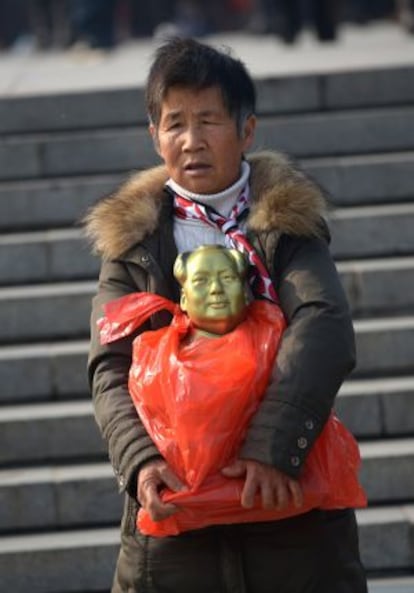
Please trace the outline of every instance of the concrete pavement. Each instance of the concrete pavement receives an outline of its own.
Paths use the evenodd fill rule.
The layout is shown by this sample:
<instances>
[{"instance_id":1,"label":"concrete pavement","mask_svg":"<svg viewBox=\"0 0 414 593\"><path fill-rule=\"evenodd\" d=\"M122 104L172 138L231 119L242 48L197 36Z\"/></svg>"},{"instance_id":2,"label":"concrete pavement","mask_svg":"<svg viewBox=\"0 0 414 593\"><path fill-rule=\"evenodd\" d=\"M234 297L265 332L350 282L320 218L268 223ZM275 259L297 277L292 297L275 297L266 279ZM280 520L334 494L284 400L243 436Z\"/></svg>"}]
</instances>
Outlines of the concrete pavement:
<instances>
[{"instance_id":1,"label":"concrete pavement","mask_svg":"<svg viewBox=\"0 0 414 593\"><path fill-rule=\"evenodd\" d=\"M320 44L310 31L304 31L294 46L287 46L274 36L249 34L244 32L215 34L204 39L214 45L230 47L245 63L256 78L344 71L373 68L414 65L414 35L410 35L395 23L381 21L364 26L344 25L339 30L338 40L334 43ZM121 88L140 87L144 84L152 54L160 41L152 39L125 42L111 52L59 51L44 53L36 52L27 47L17 51L0 53L0 98Z\"/></svg>"}]
</instances>

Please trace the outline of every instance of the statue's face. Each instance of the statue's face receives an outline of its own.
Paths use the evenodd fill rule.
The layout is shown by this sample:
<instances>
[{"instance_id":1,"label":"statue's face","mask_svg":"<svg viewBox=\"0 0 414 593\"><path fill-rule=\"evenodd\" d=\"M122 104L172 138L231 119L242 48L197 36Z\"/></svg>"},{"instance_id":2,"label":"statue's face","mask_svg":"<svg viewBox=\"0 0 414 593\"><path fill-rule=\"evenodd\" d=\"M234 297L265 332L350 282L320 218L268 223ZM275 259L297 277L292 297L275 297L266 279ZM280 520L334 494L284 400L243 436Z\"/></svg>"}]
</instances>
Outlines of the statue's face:
<instances>
[{"instance_id":1,"label":"statue's face","mask_svg":"<svg viewBox=\"0 0 414 593\"><path fill-rule=\"evenodd\" d=\"M245 317L247 302L244 282L231 259L219 250L211 249L191 255L187 262L187 278L183 286L181 301L181 307L188 315L197 328L209 333L222 334L232 331Z\"/></svg>"}]
</instances>

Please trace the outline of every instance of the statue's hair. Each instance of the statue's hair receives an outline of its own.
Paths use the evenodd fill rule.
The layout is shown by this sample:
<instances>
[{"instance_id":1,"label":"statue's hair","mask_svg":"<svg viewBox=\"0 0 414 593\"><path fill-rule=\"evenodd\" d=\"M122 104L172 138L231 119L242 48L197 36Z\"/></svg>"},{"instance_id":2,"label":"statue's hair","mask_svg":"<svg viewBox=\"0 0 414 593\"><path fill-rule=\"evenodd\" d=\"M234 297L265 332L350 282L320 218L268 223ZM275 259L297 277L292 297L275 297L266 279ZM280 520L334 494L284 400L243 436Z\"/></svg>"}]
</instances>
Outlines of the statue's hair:
<instances>
[{"instance_id":1,"label":"statue's hair","mask_svg":"<svg viewBox=\"0 0 414 593\"><path fill-rule=\"evenodd\" d=\"M214 245L203 245L192 251L184 252L178 255L175 261L173 271L174 276L181 286L183 286L187 278L187 265L192 256L207 251L220 251L227 257L234 267L241 279L245 280L248 268L248 262L245 256L239 250L224 247L221 245L212 244Z\"/></svg>"}]
</instances>

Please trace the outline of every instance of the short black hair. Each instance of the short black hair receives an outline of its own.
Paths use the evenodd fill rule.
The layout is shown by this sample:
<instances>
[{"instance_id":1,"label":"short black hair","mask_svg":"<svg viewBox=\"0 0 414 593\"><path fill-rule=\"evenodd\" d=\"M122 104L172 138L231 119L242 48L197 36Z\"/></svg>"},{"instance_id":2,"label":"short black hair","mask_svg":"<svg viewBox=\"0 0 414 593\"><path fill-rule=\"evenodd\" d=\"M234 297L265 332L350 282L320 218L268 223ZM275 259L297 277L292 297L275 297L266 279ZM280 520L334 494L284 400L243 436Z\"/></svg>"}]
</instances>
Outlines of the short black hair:
<instances>
[{"instance_id":1,"label":"short black hair","mask_svg":"<svg viewBox=\"0 0 414 593\"><path fill-rule=\"evenodd\" d=\"M225 107L230 115L236 119L239 130L244 119L248 116L255 113L256 95L255 88L251 77L243 63L230 55L230 51L220 51L206 44L201 43L191 38L172 38L158 48L148 75L146 90L146 103L148 115L151 123L157 126L160 119L162 103L169 89L174 86L183 86L198 90L216 86L221 90Z\"/></svg>"}]
</instances>

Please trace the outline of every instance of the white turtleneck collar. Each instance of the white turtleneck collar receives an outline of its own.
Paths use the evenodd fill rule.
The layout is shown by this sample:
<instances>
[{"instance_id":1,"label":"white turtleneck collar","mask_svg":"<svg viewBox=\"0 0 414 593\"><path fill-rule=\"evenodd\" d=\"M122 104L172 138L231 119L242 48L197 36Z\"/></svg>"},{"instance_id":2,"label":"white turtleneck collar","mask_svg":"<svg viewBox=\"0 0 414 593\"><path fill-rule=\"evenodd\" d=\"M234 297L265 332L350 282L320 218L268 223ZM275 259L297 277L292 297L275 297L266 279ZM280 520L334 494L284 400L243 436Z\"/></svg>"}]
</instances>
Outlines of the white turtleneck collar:
<instances>
[{"instance_id":1,"label":"white turtleneck collar","mask_svg":"<svg viewBox=\"0 0 414 593\"><path fill-rule=\"evenodd\" d=\"M238 180L232 185L226 189L218 193L212 194L197 194L189 191L182 187L170 178L166 183L175 193L190 200L194 200L210 206L225 217L228 217L240 193L247 183L250 173L250 164L246 161L242 161L241 168L241 174Z\"/></svg>"}]
</instances>

